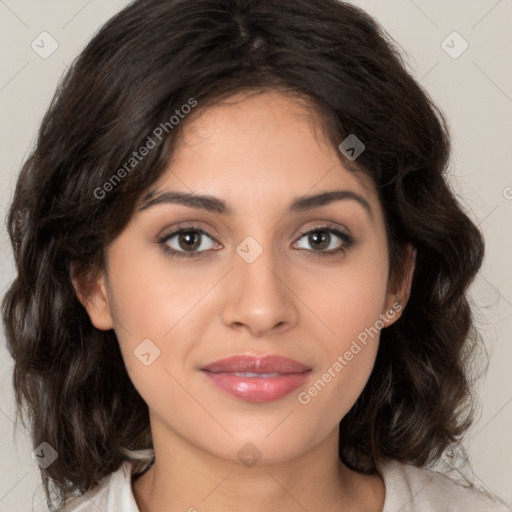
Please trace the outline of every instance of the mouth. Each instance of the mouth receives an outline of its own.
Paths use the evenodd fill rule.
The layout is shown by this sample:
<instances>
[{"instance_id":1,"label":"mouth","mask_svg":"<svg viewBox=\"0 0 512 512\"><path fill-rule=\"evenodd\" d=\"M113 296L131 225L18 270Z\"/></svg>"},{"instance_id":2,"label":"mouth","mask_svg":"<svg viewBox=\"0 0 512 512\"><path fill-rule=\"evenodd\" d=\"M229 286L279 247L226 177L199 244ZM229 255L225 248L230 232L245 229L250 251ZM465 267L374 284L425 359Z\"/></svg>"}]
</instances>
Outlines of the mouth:
<instances>
[{"instance_id":1,"label":"mouth","mask_svg":"<svg viewBox=\"0 0 512 512\"><path fill-rule=\"evenodd\" d=\"M211 384L222 393L245 401L259 403L277 400L289 394L307 381L312 369L297 361L283 356L273 355L258 358L258 357L243 354L228 357L214 362L200 369Z\"/></svg>"}]
</instances>

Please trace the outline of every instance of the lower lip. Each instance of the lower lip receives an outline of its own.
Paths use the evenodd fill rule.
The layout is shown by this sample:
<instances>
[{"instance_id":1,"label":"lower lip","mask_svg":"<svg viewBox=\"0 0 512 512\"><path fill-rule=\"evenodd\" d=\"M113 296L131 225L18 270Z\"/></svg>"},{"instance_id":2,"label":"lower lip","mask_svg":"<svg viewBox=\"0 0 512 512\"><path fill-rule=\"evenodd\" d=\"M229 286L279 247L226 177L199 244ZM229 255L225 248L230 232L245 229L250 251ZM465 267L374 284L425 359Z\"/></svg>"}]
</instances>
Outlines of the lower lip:
<instances>
[{"instance_id":1,"label":"lower lip","mask_svg":"<svg viewBox=\"0 0 512 512\"><path fill-rule=\"evenodd\" d=\"M311 371L310 370L300 373L291 373L276 377L243 377L228 373L216 373L205 371L201 371L215 387L226 393L246 401L260 403L273 401L281 398L287 395L305 383L309 377Z\"/></svg>"}]
</instances>

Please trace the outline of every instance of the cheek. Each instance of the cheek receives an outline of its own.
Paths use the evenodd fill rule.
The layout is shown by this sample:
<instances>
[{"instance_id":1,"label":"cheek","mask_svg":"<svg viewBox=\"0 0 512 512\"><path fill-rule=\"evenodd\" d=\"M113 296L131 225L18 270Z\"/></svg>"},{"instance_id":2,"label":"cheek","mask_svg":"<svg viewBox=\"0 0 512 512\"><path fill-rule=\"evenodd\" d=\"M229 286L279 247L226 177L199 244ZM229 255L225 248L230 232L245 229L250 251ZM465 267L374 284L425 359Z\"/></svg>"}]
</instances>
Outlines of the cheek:
<instances>
[{"instance_id":1,"label":"cheek","mask_svg":"<svg viewBox=\"0 0 512 512\"><path fill-rule=\"evenodd\" d=\"M134 341L150 337L161 338L174 328L174 326L192 312L199 300L213 284L204 279L194 279L194 273L180 271L179 266L167 260L166 256L153 246L149 251L146 246L138 250L129 251L122 243L111 254L111 261L115 263L109 268L112 313L123 330L129 332Z\"/></svg>"},{"instance_id":2,"label":"cheek","mask_svg":"<svg viewBox=\"0 0 512 512\"><path fill-rule=\"evenodd\" d=\"M315 311L328 329L333 336L325 336L326 340L330 339L331 353L333 349L341 350L362 332L374 325L383 311L386 296L387 280L387 264L382 259L374 259L361 254L361 258L355 257L341 265L338 270L332 270L322 278L316 280L312 283L309 279L309 296Z\"/></svg>"},{"instance_id":3,"label":"cheek","mask_svg":"<svg viewBox=\"0 0 512 512\"><path fill-rule=\"evenodd\" d=\"M336 335L323 338L322 353L321 361L309 387L303 389L297 397L299 403L306 407L310 414L324 418L325 423L333 426L343 418L357 400L368 380L374 365L380 338L380 330L375 327L376 321L372 318L370 323L368 315L362 315L360 311L356 310L354 315L350 315L348 311L342 315L338 315L338 320L335 325Z\"/></svg>"},{"instance_id":4,"label":"cheek","mask_svg":"<svg viewBox=\"0 0 512 512\"><path fill-rule=\"evenodd\" d=\"M302 403L309 402L307 406L318 411L328 411L333 423L340 420L354 404L362 391L371 373L377 352L382 324L380 320L385 299L387 280L387 265L383 258L362 258L340 267L339 272L331 272L328 280L317 281L310 295L324 325L321 330L326 334L318 338L322 348L319 358L320 367L312 386L304 391ZM378 254L377 250L372 254Z\"/></svg>"}]
</instances>

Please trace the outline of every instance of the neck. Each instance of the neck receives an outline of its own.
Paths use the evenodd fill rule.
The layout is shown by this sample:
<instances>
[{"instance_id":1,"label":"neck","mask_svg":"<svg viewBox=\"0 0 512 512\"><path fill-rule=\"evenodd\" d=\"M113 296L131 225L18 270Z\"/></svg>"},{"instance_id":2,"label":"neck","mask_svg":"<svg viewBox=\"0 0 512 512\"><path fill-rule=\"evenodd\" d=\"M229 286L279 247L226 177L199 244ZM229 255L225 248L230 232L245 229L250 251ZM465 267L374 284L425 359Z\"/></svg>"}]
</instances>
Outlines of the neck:
<instances>
[{"instance_id":1,"label":"neck","mask_svg":"<svg viewBox=\"0 0 512 512\"><path fill-rule=\"evenodd\" d=\"M265 463L261 461L251 466L242 464L236 457L232 460L222 459L191 444L179 436L170 434L162 425L152 422L153 445L155 449L155 462L151 468L133 481L133 490L140 512L172 512L176 511L199 512L206 509L210 512L224 512L228 510L243 510L247 512L273 512L330 510L382 512L385 490L383 482L379 475L362 475L349 469L340 460L338 454L338 431L334 430L318 445L309 451L285 462Z\"/></svg>"}]
</instances>

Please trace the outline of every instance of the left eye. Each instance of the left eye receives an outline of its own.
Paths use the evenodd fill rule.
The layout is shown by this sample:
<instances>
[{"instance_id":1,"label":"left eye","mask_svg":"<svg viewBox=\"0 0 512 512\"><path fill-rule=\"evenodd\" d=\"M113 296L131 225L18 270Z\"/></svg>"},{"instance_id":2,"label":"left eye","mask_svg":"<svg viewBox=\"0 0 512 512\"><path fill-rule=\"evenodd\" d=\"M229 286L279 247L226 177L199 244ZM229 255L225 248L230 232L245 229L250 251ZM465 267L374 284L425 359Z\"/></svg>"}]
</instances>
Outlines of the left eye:
<instances>
[{"instance_id":1,"label":"left eye","mask_svg":"<svg viewBox=\"0 0 512 512\"><path fill-rule=\"evenodd\" d=\"M316 228L303 233L299 239L300 240L305 237L308 242L314 246L316 245L317 250L313 251L321 254L318 255L331 255L348 249L352 243L352 240L350 236L336 229L328 227ZM342 243L337 245L332 246L333 236L342 240Z\"/></svg>"},{"instance_id":2,"label":"left eye","mask_svg":"<svg viewBox=\"0 0 512 512\"><path fill-rule=\"evenodd\" d=\"M189 226L174 231L162 237L158 242L166 253L172 257L181 257L190 258L199 257L209 249L205 248L202 239L203 235L214 242L217 242L209 233L199 227L193 226ZM348 250L353 243L352 237L343 232L331 227L326 226L324 227L314 228L302 233L295 245L302 239L306 237L309 244L313 246L313 250L307 249L307 251L319 256L332 256ZM332 245L333 239L333 235L341 240L341 243ZM178 243L173 247L171 242L175 237Z\"/></svg>"}]
</instances>

